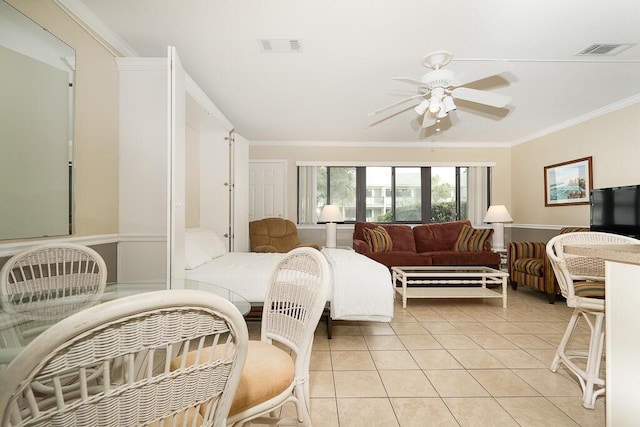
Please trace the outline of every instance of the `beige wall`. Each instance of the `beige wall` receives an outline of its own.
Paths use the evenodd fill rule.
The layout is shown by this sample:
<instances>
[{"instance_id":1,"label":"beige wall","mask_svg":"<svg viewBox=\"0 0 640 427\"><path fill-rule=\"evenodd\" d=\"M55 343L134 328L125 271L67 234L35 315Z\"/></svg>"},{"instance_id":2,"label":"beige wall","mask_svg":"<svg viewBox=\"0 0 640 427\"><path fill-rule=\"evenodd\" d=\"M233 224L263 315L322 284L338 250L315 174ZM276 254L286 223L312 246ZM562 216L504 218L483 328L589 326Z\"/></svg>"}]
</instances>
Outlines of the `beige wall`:
<instances>
[{"instance_id":1,"label":"beige wall","mask_svg":"<svg viewBox=\"0 0 640 427\"><path fill-rule=\"evenodd\" d=\"M8 0L8 2L76 50L75 115L74 135L76 168L75 193L75 234L80 236L118 233L118 223L118 72L113 56L62 11L50 0L28 1Z\"/></svg>"},{"instance_id":2,"label":"beige wall","mask_svg":"<svg viewBox=\"0 0 640 427\"><path fill-rule=\"evenodd\" d=\"M511 212L515 224L525 225L582 226L589 226L590 213L588 205L544 207L544 166L589 156L593 157L593 187L597 188L624 185L640 184L640 104L636 104L560 131L513 147L511 151L511 202L513 206Z\"/></svg>"},{"instance_id":3,"label":"beige wall","mask_svg":"<svg viewBox=\"0 0 640 427\"><path fill-rule=\"evenodd\" d=\"M252 160L263 160L272 159L287 160L287 215L289 220L296 221L297 205L297 190L296 161L300 161L385 162L452 162L462 164L476 162L495 162L496 166L493 171L493 202L505 205L509 207L511 203L510 196L511 192L509 178L511 167L510 148L484 148L480 149L425 147L410 148L406 147L332 147L322 146L310 147L263 145L250 145L249 157Z\"/></svg>"}]
</instances>

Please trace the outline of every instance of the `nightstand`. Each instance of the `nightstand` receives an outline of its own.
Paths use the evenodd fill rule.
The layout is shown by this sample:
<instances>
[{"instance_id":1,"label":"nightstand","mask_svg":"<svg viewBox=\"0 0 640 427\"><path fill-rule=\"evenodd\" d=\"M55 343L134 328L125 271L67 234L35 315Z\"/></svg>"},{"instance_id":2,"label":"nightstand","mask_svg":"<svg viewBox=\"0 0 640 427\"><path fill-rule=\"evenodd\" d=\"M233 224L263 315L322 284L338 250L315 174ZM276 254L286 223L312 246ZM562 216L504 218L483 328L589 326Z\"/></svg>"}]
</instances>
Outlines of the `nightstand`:
<instances>
[{"instance_id":1,"label":"nightstand","mask_svg":"<svg viewBox=\"0 0 640 427\"><path fill-rule=\"evenodd\" d=\"M508 272L507 255L507 250L506 248L502 248L498 249L494 248L492 250L500 255L500 270L503 271Z\"/></svg>"}]
</instances>

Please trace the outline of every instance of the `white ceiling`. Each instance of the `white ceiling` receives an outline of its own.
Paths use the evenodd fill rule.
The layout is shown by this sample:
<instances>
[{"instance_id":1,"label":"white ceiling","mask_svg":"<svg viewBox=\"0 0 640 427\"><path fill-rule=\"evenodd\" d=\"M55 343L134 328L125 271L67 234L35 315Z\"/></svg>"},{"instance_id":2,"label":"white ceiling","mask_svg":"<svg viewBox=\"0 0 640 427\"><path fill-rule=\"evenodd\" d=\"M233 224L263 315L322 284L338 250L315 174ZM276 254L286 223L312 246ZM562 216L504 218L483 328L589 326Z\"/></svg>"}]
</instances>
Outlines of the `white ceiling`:
<instances>
[{"instance_id":1,"label":"white ceiling","mask_svg":"<svg viewBox=\"0 0 640 427\"><path fill-rule=\"evenodd\" d=\"M640 100L640 1L636 0L555 0L519 1L497 0L321 0L80 0L140 56L166 56L166 45L176 45L184 68L236 128L249 141L423 142L468 145L516 144ZM514 71L480 81L468 86L513 96L505 110L459 101L439 133L433 128L422 129L411 102L372 117L369 113L417 92L415 86L390 79L400 76L418 79L429 70L422 65L423 56L438 50L449 50L455 58L446 68L459 72L482 67L487 60L502 59L513 63ZM263 53L258 42L260 38L300 39L302 53ZM593 43L639 43L616 56L575 56Z\"/></svg>"}]
</instances>

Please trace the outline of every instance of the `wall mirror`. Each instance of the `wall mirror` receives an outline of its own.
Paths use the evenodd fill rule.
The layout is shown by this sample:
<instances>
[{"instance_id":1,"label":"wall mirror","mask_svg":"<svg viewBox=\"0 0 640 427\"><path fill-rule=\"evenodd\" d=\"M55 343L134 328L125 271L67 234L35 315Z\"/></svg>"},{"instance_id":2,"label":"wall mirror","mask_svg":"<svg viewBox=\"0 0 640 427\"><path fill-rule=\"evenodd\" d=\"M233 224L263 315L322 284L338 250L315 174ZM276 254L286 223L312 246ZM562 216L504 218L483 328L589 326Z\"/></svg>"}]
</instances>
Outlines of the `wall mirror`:
<instances>
[{"instance_id":1,"label":"wall mirror","mask_svg":"<svg viewBox=\"0 0 640 427\"><path fill-rule=\"evenodd\" d=\"M2 0L0 6L0 101L0 239L12 239L67 235L73 233L73 140L75 51L70 47Z\"/></svg>"}]
</instances>

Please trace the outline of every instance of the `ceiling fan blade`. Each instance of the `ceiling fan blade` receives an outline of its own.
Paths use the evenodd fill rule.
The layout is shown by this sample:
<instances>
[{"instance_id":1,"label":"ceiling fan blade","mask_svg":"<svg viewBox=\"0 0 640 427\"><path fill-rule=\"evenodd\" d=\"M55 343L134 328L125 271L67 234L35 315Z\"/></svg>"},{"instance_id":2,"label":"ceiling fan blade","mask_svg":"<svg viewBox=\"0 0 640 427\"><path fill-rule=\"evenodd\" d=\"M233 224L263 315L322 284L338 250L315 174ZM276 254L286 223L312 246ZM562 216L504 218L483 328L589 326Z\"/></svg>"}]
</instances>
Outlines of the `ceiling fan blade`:
<instances>
[{"instance_id":1,"label":"ceiling fan blade","mask_svg":"<svg viewBox=\"0 0 640 427\"><path fill-rule=\"evenodd\" d=\"M393 77L392 80L400 81L404 82L421 86L424 85L424 82L415 79L404 77Z\"/></svg>"},{"instance_id":2,"label":"ceiling fan blade","mask_svg":"<svg viewBox=\"0 0 640 427\"><path fill-rule=\"evenodd\" d=\"M460 87L453 90L450 94L455 98L465 100L472 102L483 104L498 108L505 107L512 99L510 96L501 94L484 91L464 87Z\"/></svg>"},{"instance_id":3,"label":"ceiling fan blade","mask_svg":"<svg viewBox=\"0 0 640 427\"><path fill-rule=\"evenodd\" d=\"M419 97L423 97L425 95L423 94L418 94L403 99L394 103L388 105L370 113L369 112L369 116L372 116L377 114L386 110L402 104L408 101Z\"/></svg>"},{"instance_id":4,"label":"ceiling fan blade","mask_svg":"<svg viewBox=\"0 0 640 427\"><path fill-rule=\"evenodd\" d=\"M462 86L472 82L480 80L512 70L514 68L512 64L506 61L498 60L500 61L493 61L478 69L460 73L455 76L456 83L453 86Z\"/></svg>"}]
</instances>

